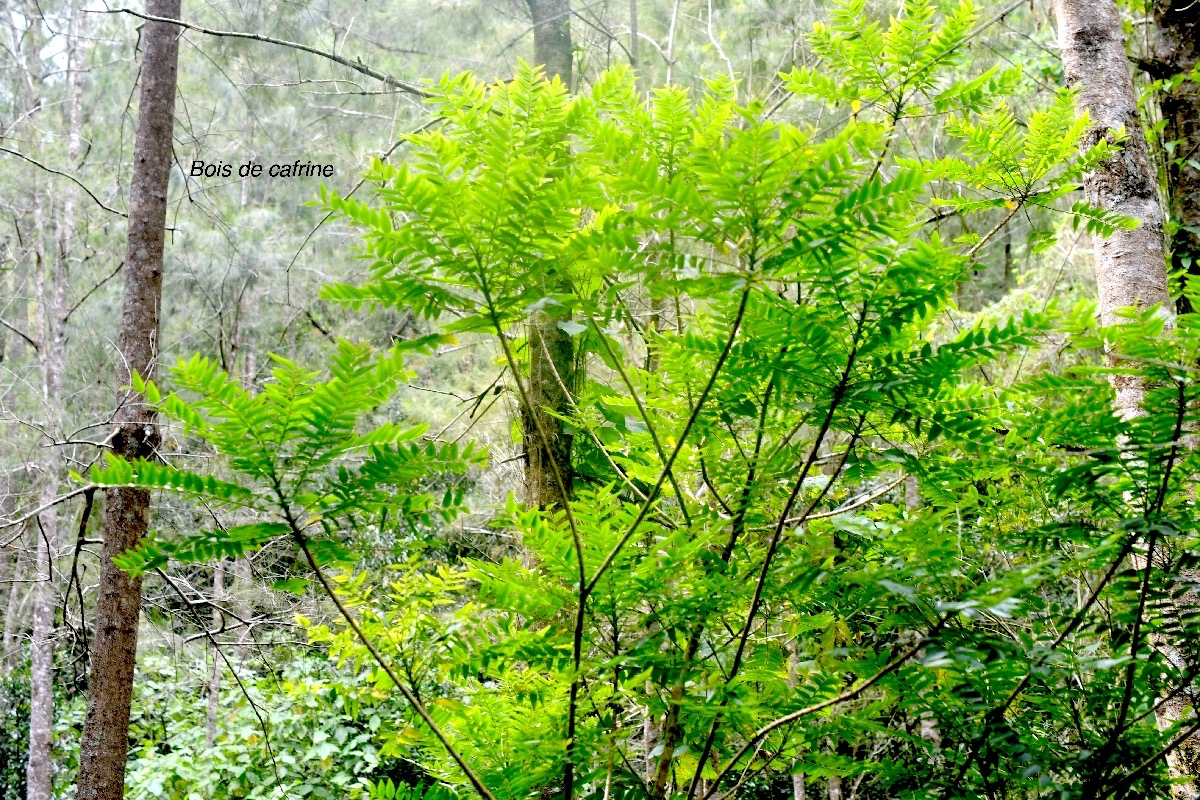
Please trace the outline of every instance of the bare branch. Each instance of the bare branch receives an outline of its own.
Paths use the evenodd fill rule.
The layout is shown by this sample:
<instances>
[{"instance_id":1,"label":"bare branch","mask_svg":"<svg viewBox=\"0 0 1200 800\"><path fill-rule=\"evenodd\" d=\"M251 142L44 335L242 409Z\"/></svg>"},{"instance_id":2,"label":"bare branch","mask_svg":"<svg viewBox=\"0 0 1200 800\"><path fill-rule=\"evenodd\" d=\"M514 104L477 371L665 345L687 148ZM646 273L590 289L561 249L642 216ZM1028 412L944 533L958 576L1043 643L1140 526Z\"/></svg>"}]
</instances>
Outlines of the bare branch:
<instances>
[{"instance_id":1,"label":"bare branch","mask_svg":"<svg viewBox=\"0 0 1200 800\"><path fill-rule=\"evenodd\" d=\"M252 40L300 50L329 60L405 92L422 97L430 97L432 93L414 83L404 81L370 67L358 59L351 59L304 44L248 32L219 30L208 28L179 20L155 16L127 8L113 8L91 13L124 13L145 20L172 24L182 28L211 36Z\"/></svg>"},{"instance_id":2,"label":"bare branch","mask_svg":"<svg viewBox=\"0 0 1200 800\"><path fill-rule=\"evenodd\" d=\"M74 176L48 166L22 153L0 146L0 152L4 152L24 160L49 173L67 178L78 186L102 209L112 214L123 217L128 217L125 213L107 206L84 184Z\"/></svg>"}]
</instances>

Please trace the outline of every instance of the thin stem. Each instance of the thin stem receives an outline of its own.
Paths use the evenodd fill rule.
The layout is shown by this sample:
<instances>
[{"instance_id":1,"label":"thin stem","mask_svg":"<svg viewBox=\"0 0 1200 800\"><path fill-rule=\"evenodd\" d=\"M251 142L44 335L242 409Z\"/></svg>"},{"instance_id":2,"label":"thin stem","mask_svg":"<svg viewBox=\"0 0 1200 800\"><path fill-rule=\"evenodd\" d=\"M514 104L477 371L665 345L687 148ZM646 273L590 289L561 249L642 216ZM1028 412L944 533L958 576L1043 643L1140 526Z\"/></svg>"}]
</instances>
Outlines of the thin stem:
<instances>
[{"instance_id":1,"label":"thin stem","mask_svg":"<svg viewBox=\"0 0 1200 800\"><path fill-rule=\"evenodd\" d=\"M688 420L680 434L676 444L656 482L633 522L601 563L586 586L583 595L590 595L601 577L612 565L619 553L632 537L649 512L651 506L658 496L669 472L687 440L688 435L695 423L731 351L742 324L745 314L752 285L748 282L742 293L740 301L728 339L701 394L694 405Z\"/></svg>"},{"instance_id":2,"label":"thin stem","mask_svg":"<svg viewBox=\"0 0 1200 800\"><path fill-rule=\"evenodd\" d=\"M412 690L397 675L390 664L366 636L356 620L342 601L317 563L310 549L306 538L287 513L293 536L321 585L351 629L378 665L382 668L460 768L477 793L486 800L497 800L454 747Z\"/></svg>"},{"instance_id":3,"label":"thin stem","mask_svg":"<svg viewBox=\"0 0 1200 800\"><path fill-rule=\"evenodd\" d=\"M423 97L433 96L430 92L412 83L398 79L390 75L371 68L357 59L353 60L300 43L246 32L218 30L192 24L176 19L151 15L128 8L103 9L103 11L89 9L89 13L123 13L146 20L176 25L181 28L216 37L237 38L272 44L291 48L319 56L408 93Z\"/></svg>"}]
</instances>

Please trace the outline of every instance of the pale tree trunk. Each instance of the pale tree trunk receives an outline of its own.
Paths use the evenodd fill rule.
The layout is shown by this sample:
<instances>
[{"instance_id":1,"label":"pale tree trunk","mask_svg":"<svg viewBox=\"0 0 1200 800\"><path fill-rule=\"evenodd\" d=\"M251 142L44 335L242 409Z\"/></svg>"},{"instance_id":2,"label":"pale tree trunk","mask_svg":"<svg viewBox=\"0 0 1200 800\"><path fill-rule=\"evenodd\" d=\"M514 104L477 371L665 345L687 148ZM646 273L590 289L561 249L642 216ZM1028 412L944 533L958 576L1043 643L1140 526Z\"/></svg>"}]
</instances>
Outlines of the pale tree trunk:
<instances>
[{"instance_id":1,"label":"pale tree trunk","mask_svg":"<svg viewBox=\"0 0 1200 800\"><path fill-rule=\"evenodd\" d=\"M797 668L798 664L797 643L795 639L791 639L787 644L788 656L788 670L787 685L790 690L794 691L798 683L798 675ZM792 774L792 788L793 800L805 800L806 796L805 774L801 773Z\"/></svg>"},{"instance_id":2,"label":"pale tree trunk","mask_svg":"<svg viewBox=\"0 0 1200 800\"><path fill-rule=\"evenodd\" d=\"M214 642L212 646L213 652L212 669L208 686L206 717L206 746L209 750L214 746L217 734L217 719L219 708L219 702L221 667L221 655ZM218 561L214 570L212 619L214 631L219 629L222 617L219 605L224 599L224 586L225 562L223 558Z\"/></svg>"},{"instance_id":3,"label":"pale tree trunk","mask_svg":"<svg viewBox=\"0 0 1200 800\"><path fill-rule=\"evenodd\" d=\"M19 598L14 589L19 585L20 565L19 539L14 545L0 548L0 590L8 594L8 602L5 608L5 623L3 632L0 636L0 677L6 676L9 670L10 646L9 619ZM15 502L16 494L11 475L3 486L3 495L0 495L0 518L9 519L13 518L16 506ZM12 531L2 531L7 535Z\"/></svg>"},{"instance_id":4,"label":"pale tree trunk","mask_svg":"<svg viewBox=\"0 0 1200 800\"><path fill-rule=\"evenodd\" d=\"M1135 218L1140 225L1132 230L1118 230L1109 237L1093 236L1099 314L1102 325L1114 325L1123 321L1116 314L1121 308L1162 306L1161 314L1172 317L1165 263L1163 215L1154 168L1142 130L1123 37L1120 14L1113 0L1054 0L1059 26L1059 44L1067 85L1080 88L1079 106L1090 114L1091 124L1082 143L1085 148L1109 137L1123 127L1128 135L1119 153L1084 177L1085 198L1096 207ZM1126 415L1138 413L1144 394L1143 382L1135 376L1114 377L1117 411Z\"/></svg>"},{"instance_id":5,"label":"pale tree trunk","mask_svg":"<svg viewBox=\"0 0 1200 800\"><path fill-rule=\"evenodd\" d=\"M51 505L58 493L63 463L57 447L47 446L42 449L40 505L49 507L37 517L37 538L32 631L30 738L26 780L28 800L47 800L51 797L52 741L54 714L53 668L55 646L54 623L54 576L59 544L57 507ZM68 298L67 260L73 252L77 215L77 189L73 186L64 188L63 209L56 226L58 231L56 252L44 247L36 278L38 329L41 344L38 354L42 378L43 403L47 413L47 431L62 431L62 389L66 365ZM73 169L79 159L82 136L83 45L82 12L79 3L73 4L68 54L68 96L67 100L68 162ZM44 224L41 195L35 196L35 217L39 232Z\"/></svg>"},{"instance_id":6,"label":"pale tree trunk","mask_svg":"<svg viewBox=\"0 0 1200 800\"><path fill-rule=\"evenodd\" d=\"M0 674L8 674L19 659L19 641L22 616L22 594L20 590L23 585L19 580L14 580L8 590L8 600L6 608L2 644L2 662L0 662ZM25 547L20 547L14 557L13 568L15 576L23 575L25 566ZM25 525L18 543L22 543L27 535L29 526Z\"/></svg>"},{"instance_id":7,"label":"pale tree trunk","mask_svg":"<svg viewBox=\"0 0 1200 800\"><path fill-rule=\"evenodd\" d=\"M1113 0L1055 0L1059 29L1059 44L1068 86L1081 88L1080 106L1089 112L1092 124L1083 143L1087 148L1123 127L1128 135L1120 152L1084 177L1085 196L1094 206L1138 219L1139 225L1135 230L1119 230L1109 237L1093 236L1099 314L1102 325L1120 324L1116 312L1123 308L1161 306L1160 313L1173 324L1173 312L1168 292L1163 211L1158 193L1156 174L1141 126L1124 42L1120 14ZM1171 788L1176 800L1200 798L1195 785L1200 752L1194 736L1166 757L1172 777L1185 780ZM1113 376L1117 413L1127 418L1140 414L1146 385L1138 376ZM1188 696L1182 692L1160 706L1156 715L1159 728L1167 729L1190 713ZM1166 659L1177 665L1183 662L1182 649L1159 634L1149 640ZM1148 569L1146 552L1132 557L1135 569Z\"/></svg>"},{"instance_id":8,"label":"pale tree trunk","mask_svg":"<svg viewBox=\"0 0 1200 800\"><path fill-rule=\"evenodd\" d=\"M128 385L133 370L146 378L154 378L159 340L166 208L170 171L180 29L168 23L146 21L141 35L144 52L141 69L137 128L129 204L129 226L124 271L124 291L120 337L119 385ZM148 531L151 498L147 491L123 488L106 491L101 570L96 603L96 623L90 663L88 709L81 742L76 800L118 800L122 798L142 584L116 567L111 559L137 545ZM129 460L154 457L160 438L154 410L131 390L118 395L117 428L110 442L116 455ZM180 0L147 0L148 15L180 19Z\"/></svg>"},{"instance_id":9,"label":"pale tree trunk","mask_svg":"<svg viewBox=\"0 0 1200 800\"><path fill-rule=\"evenodd\" d=\"M565 431L561 422L548 411L565 414L569 411L571 399L568 392L573 385L574 351L571 337L557 325L558 319L544 311L537 311L529 321L527 342L529 365L528 407L522 409L522 426L526 460L526 497L530 505L546 508L560 507L567 502L572 479L571 460L572 437ZM527 0L534 26L534 61L545 68L547 78L557 77L570 88L572 81L572 51L569 4L567 0ZM550 292L562 291L565 277L560 276L557 283L542 287Z\"/></svg>"},{"instance_id":10,"label":"pale tree trunk","mask_svg":"<svg viewBox=\"0 0 1200 800\"><path fill-rule=\"evenodd\" d=\"M34 555L30 591L33 607L31 644L29 741L26 768L27 800L49 800L51 773L53 622L52 576L50 538L55 532L55 511L50 509L31 523ZM12 44L10 50L18 65L17 96L23 109L32 118L42 106L38 91L42 78L40 55L42 38L38 20L29 9L12 4L7 9ZM45 352L45 265L43 196L39 182L35 178L30 185L33 226L27 237L25 250L35 285L35 303L30 310L33 335L44 338L38 354L42 383L44 409L50 409ZM39 459L39 500L43 502L57 491L47 447ZM18 600L14 592L11 601Z\"/></svg>"},{"instance_id":11,"label":"pale tree trunk","mask_svg":"<svg viewBox=\"0 0 1200 800\"><path fill-rule=\"evenodd\" d=\"M26 774L27 800L49 800L51 789L53 707L54 609L53 588L55 551L57 543L57 509L51 504L58 492L58 472L54 447L44 446L39 455L39 506L49 506L36 517L33 526L35 539L32 592L33 602L31 639L29 747ZM46 413L46 431L56 427L50 418L58 395L57 366L46 336L51 330L45 275L47 258L53 258L39 243L35 255L35 327L41 340L38 356L42 382L42 406ZM41 188L35 180L32 188L36 237L45 228Z\"/></svg>"},{"instance_id":12,"label":"pale tree trunk","mask_svg":"<svg viewBox=\"0 0 1200 800\"><path fill-rule=\"evenodd\" d=\"M50 800L51 794L53 707L54 610L53 581L57 515L52 508L40 514L33 528L36 539L34 566L32 634L31 638L29 747L26 774L27 800ZM58 483L52 471L44 475L39 501L43 505L52 500L57 493Z\"/></svg>"},{"instance_id":13,"label":"pale tree trunk","mask_svg":"<svg viewBox=\"0 0 1200 800\"><path fill-rule=\"evenodd\" d=\"M254 613L254 608L250 598L253 582L252 568L247 555L237 556L234 562L234 579L233 594L234 612L244 623L239 622L238 644L235 649L236 661L243 663L249 661L252 656L251 649L253 642L253 630L250 624Z\"/></svg>"},{"instance_id":14,"label":"pale tree trunk","mask_svg":"<svg viewBox=\"0 0 1200 800\"><path fill-rule=\"evenodd\" d=\"M39 485L39 505L47 507L37 517L34 524L35 546L31 646L29 744L26 774L27 800L49 800L51 796L52 740L54 711L53 668L55 643L54 620L54 565L58 550L57 510L52 504L60 485L61 460L57 448L46 442L38 457ZM51 433L61 429L61 390L65 369L66 341L65 322L67 294L63 249L46 245L46 194L36 179L31 188L34 225L31 241L35 288L35 331L40 343L37 353L41 380L41 406L45 413L43 429ZM40 79L41 37L37 22L31 22L23 37L22 93L25 104L33 109ZM68 67L73 70L80 57L79 36L70 35ZM67 128L81 123L77 115L71 118L69 109L78 104L69 96ZM73 218L57 220L58 229L75 226ZM71 33L74 34L80 9L74 8ZM69 95L75 94L76 83L69 81Z\"/></svg>"}]
</instances>

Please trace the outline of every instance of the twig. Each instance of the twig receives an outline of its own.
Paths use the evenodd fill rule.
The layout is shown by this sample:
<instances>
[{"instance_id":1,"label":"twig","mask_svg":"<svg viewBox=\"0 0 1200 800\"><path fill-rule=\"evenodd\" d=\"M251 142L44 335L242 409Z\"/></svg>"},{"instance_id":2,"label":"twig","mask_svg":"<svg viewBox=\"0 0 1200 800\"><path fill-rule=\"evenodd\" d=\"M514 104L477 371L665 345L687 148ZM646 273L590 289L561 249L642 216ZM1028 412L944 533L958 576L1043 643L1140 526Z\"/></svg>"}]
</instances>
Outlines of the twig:
<instances>
[{"instance_id":1,"label":"twig","mask_svg":"<svg viewBox=\"0 0 1200 800\"><path fill-rule=\"evenodd\" d=\"M117 274L123 267L125 262L121 261L112 272L86 292L68 311L64 318L64 322L69 319L74 312L95 292L103 286Z\"/></svg>"},{"instance_id":2,"label":"twig","mask_svg":"<svg viewBox=\"0 0 1200 800\"><path fill-rule=\"evenodd\" d=\"M86 185L70 174L50 167L22 153L0 146L0 151L20 158L36 166L44 171L66 178L78 186L102 209L118 216L127 217L127 214L112 208L103 203Z\"/></svg>"},{"instance_id":3,"label":"twig","mask_svg":"<svg viewBox=\"0 0 1200 800\"><path fill-rule=\"evenodd\" d=\"M905 480L907 476L903 475L875 492L865 495L848 504L832 510L808 515L804 517L796 517L787 520L786 524L796 524L802 521L810 521L828 518L855 510L864 506L886 494Z\"/></svg>"},{"instance_id":4,"label":"twig","mask_svg":"<svg viewBox=\"0 0 1200 800\"><path fill-rule=\"evenodd\" d=\"M437 725L428 711L416 696L413 690L400 680L389 663L366 636L356 620L342 601L317 563L308 545L308 541L293 522L289 521L294 531L294 538L325 592L329 596L348 625L370 654L375 662L382 668L405 698L415 710L466 776L477 793L486 800L497 800L475 773Z\"/></svg>"},{"instance_id":5,"label":"twig","mask_svg":"<svg viewBox=\"0 0 1200 800\"><path fill-rule=\"evenodd\" d=\"M39 343L23 332L6 321L2 318L0 318L0 325L16 334L32 346L35 351L40 351L40 347Z\"/></svg>"},{"instance_id":6,"label":"twig","mask_svg":"<svg viewBox=\"0 0 1200 800\"><path fill-rule=\"evenodd\" d=\"M405 92L425 98L432 96L431 92L417 85L371 68L357 59L353 60L300 43L266 36L254 33L212 29L175 19L150 15L127 8L114 8L101 10L88 10L92 13L124 13L145 20L172 24L182 28L211 36L252 40L300 50L327 59Z\"/></svg>"}]
</instances>

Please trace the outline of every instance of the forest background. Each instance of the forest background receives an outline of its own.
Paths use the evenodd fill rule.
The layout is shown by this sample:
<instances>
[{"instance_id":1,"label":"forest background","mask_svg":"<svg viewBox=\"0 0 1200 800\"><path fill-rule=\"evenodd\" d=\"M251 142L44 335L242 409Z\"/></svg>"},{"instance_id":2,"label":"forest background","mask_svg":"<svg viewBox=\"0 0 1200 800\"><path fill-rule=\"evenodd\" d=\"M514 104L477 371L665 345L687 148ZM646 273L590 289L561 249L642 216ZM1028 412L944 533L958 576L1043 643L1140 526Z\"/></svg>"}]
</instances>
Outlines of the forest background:
<instances>
[{"instance_id":1,"label":"forest background","mask_svg":"<svg viewBox=\"0 0 1200 800\"><path fill-rule=\"evenodd\" d=\"M713 1L186 3L181 27L153 21L170 1L127 9L85 3L5 0L0 41L0 712L0 790L6 798L512 797L1001 798L1197 797L1193 684L1199 671L1194 441L1200 343L1188 281L1200 228L1195 22L1189 3L798 2ZM142 129L166 34L179 43L178 74L167 85L165 254L148 371L129 355L130 289ZM135 646L105 614L103 596L131 605L137 640L131 702L109 708L118 671L88 668ZM109 572L112 515L151 488L151 532ZM130 410L147 413L145 451L125 461ZM322 175L273 176L272 164L328 164Z\"/></svg>"}]
</instances>

